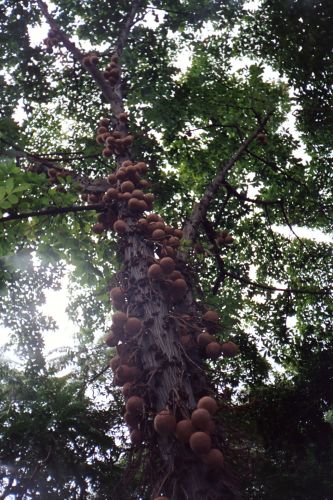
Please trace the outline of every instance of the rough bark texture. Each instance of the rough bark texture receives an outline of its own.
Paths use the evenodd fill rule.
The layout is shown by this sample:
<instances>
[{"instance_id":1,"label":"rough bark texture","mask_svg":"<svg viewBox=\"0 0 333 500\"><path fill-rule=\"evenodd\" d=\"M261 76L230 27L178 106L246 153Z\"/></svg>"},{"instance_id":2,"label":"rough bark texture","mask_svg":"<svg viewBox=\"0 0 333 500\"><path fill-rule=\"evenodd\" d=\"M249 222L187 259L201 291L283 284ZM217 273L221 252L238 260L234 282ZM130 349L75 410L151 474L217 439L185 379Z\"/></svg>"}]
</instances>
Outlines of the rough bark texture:
<instances>
[{"instance_id":1,"label":"rough bark texture","mask_svg":"<svg viewBox=\"0 0 333 500\"><path fill-rule=\"evenodd\" d=\"M120 344L117 348L119 353L122 349L128 351L131 359L142 371L136 385L145 402L145 411L142 426L145 445L151 454L151 465L152 475L156 480L153 490L153 497L162 494L173 500L216 500L240 498L237 492L234 488L225 471L221 469L216 473L209 472L206 465L190 449L188 445L181 444L174 436L168 437L158 435L153 429L153 417L158 411L167 407L174 413L177 419L189 417L199 397L213 393L204 372L203 362L196 340L198 330L202 329L201 313L191 294L191 283L187 280L189 291L183 301L177 304L169 303L161 284L151 281L147 275L149 265L154 262L156 256L153 242L145 238L137 228L136 222L137 218L128 212L126 201L117 202L118 217L124 219L130 228L127 234L119 238L119 250L122 266L118 276L118 281L126 292L128 316L136 316L142 320L144 327L136 337ZM106 82L101 72L95 67L87 68L110 104L112 112L111 119L112 129L121 132L124 136L128 134L128 125L118 119L124 108L120 83L112 87ZM182 312L191 314L193 323L198 323L198 328L192 328L193 348L185 352L180 342L176 327L176 317ZM44 2L37 0L38 4L53 29L56 29L63 44L78 60L82 60L83 55L58 27L48 12ZM141 2L135 0L113 53L120 56ZM218 189L219 181L215 181L202 202L206 209ZM131 150L127 148L121 153L115 154L118 169L125 160L131 160ZM222 443L221 430L217 427L217 433L212 437L215 447L220 447ZM186 265L181 258L178 262L182 269ZM195 217L201 218L201 213ZM196 225L196 218L192 224ZM231 166L224 167L228 170Z\"/></svg>"}]
</instances>

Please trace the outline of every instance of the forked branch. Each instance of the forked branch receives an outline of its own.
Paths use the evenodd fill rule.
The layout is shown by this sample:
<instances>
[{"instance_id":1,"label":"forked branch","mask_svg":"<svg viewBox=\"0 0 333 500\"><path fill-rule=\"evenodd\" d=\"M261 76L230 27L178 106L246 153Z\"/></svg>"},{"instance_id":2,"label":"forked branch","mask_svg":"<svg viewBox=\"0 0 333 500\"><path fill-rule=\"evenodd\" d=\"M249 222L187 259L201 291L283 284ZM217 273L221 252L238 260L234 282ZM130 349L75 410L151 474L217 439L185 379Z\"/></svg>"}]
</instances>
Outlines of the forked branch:
<instances>
[{"instance_id":1,"label":"forked branch","mask_svg":"<svg viewBox=\"0 0 333 500\"><path fill-rule=\"evenodd\" d=\"M227 175L236 163L244 154L251 143L255 140L258 135L264 128L273 113L271 110L264 118L256 129L241 145L237 151L226 164L224 164L219 172L213 180L207 187L204 194L199 203L196 204L189 219L186 223L183 231L185 240L194 241L199 227L206 216L210 205L224 181Z\"/></svg>"}]
</instances>

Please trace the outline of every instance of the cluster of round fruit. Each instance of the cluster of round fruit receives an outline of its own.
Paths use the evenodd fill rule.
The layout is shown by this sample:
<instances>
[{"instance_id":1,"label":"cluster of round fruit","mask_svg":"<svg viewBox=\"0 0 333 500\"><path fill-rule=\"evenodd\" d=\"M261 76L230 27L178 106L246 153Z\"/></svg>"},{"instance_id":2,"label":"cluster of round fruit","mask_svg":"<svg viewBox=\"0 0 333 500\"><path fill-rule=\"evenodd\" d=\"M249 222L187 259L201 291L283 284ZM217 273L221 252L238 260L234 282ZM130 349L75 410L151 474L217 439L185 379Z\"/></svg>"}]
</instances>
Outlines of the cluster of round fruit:
<instances>
[{"instance_id":1,"label":"cluster of round fruit","mask_svg":"<svg viewBox=\"0 0 333 500\"><path fill-rule=\"evenodd\" d=\"M57 31L53 29L49 30L47 38L44 39L43 42L46 46L46 48L47 52L51 54L53 51L53 47L57 45L59 43L59 39Z\"/></svg>"},{"instance_id":2,"label":"cluster of round fruit","mask_svg":"<svg viewBox=\"0 0 333 500\"><path fill-rule=\"evenodd\" d=\"M133 316L129 318L126 313L122 311L116 311L112 317L112 326L105 339L106 344L110 347L116 347L117 351L117 355L112 358L109 365L114 373L114 385L123 386L123 393L126 403L126 411L124 419L130 430L131 441L135 446L141 442L141 433L139 426L143 416L144 410L144 399L139 395L136 384L142 376L142 371L137 365L133 351L130 347L130 343L142 332L143 324L139 318ZM116 287L111 290L110 295L114 307L121 309L126 308L125 295L123 291L120 287Z\"/></svg>"},{"instance_id":3,"label":"cluster of round fruit","mask_svg":"<svg viewBox=\"0 0 333 500\"><path fill-rule=\"evenodd\" d=\"M127 159L116 172L108 176L108 182L111 186L101 197L97 197L97 200L109 206L108 215L100 214L98 223L93 226L92 230L97 233L101 233L105 230L112 229L119 234L124 234L129 231L129 226L125 220L112 216L111 209L112 204L118 201L122 201L126 202L131 216L140 214L147 210L151 210L155 196L151 193L144 193L143 190L149 186L149 181L140 177L147 172L148 168L145 162L139 162L134 164ZM91 194L88 199L92 203Z\"/></svg>"},{"instance_id":4,"label":"cluster of round fruit","mask_svg":"<svg viewBox=\"0 0 333 500\"><path fill-rule=\"evenodd\" d=\"M88 54L82 59L82 63L85 67L89 67L94 66L98 63L99 58L97 54L98 53L93 52L93 53Z\"/></svg>"},{"instance_id":5,"label":"cluster of round fruit","mask_svg":"<svg viewBox=\"0 0 333 500\"><path fill-rule=\"evenodd\" d=\"M234 238L227 232L229 231L224 230L219 234L215 240L216 244L219 246L229 245L233 243L234 242Z\"/></svg>"},{"instance_id":6,"label":"cluster of round fruit","mask_svg":"<svg viewBox=\"0 0 333 500\"><path fill-rule=\"evenodd\" d=\"M217 332L219 328L219 316L217 312L213 310L208 310L202 317L204 328L202 332L197 335L196 339L197 343L207 358L214 360L218 359L222 354L226 357L233 357L237 355L239 351L237 345L230 341L221 344L221 343L217 341L213 334Z\"/></svg>"},{"instance_id":7,"label":"cluster of round fruit","mask_svg":"<svg viewBox=\"0 0 333 500\"><path fill-rule=\"evenodd\" d=\"M111 57L111 61L109 65L108 65L103 73L104 78L113 86L120 80L121 71L119 63L119 58L116 54Z\"/></svg>"},{"instance_id":8,"label":"cluster of round fruit","mask_svg":"<svg viewBox=\"0 0 333 500\"><path fill-rule=\"evenodd\" d=\"M150 280L159 282L164 293L167 299L174 303L184 298L188 289L186 281L182 273L176 269L176 263L174 259L168 256L160 258L156 263L150 265L148 269L148 276ZM177 238L172 236L169 238Z\"/></svg>"},{"instance_id":9,"label":"cluster of round fruit","mask_svg":"<svg viewBox=\"0 0 333 500\"><path fill-rule=\"evenodd\" d=\"M119 154L123 153L125 149L132 145L133 141L133 136L119 130L109 131L110 120L107 118L102 118L99 122L98 127L96 133L96 140L97 144L105 146L102 152L104 157L110 157L114 153L119 155ZM126 122L128 118L126 113L120 113L117 119L121 122Z\"/></svg>"},{"instance_id":10,"label":"cluster of round fruit","mask_svg":"<svg viewBox=\"0 0 333 500\"><path fill-rule=\"evenodd\" d=\"M218 406L215 400L209 396L204 396L197 402L197 407L192 413L190 418L182 419L177 422L175 415L168 409L164 409L157 414L154 419L154 428L157 433L162 436L175 436L178 441L189 446L194 453L210 468L214 469L223 467L223 453L217 448L212 448L212 436L215 432L215 424L212 417L218 410Z\"/></svg>"},{"instance_id":11,"label":"cluster of round fruit","mask_svg":"<svg viewBox=\"0 0 333 500\"><path fill-rule=\"evenodd\" d=\"M158 214L152 213L145 218L140 218L137 223L137 226L144 236L152 240L158 244L157 252L161 257L165 256L174 257L176 254L176 250L179 246L183 234L182 230L178 229L166 224L162 218ZM150 278L158 280L163 278L166 276L162 272L158 270L158 267L152 267Z\"/></svg>"}]
</instances>

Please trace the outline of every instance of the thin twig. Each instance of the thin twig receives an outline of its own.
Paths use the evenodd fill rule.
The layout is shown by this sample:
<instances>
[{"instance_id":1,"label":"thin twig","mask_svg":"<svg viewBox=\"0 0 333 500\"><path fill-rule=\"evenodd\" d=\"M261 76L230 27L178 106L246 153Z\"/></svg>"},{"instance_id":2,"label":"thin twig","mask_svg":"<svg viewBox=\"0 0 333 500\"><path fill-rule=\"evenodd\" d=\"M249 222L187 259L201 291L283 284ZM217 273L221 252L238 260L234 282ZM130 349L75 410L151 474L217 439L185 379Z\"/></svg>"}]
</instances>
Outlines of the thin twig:
<instances>
[{"instance_id":1,"label":"thin twig","mask_svg":"<svg viewBox=\"0 0 333 500\"><path fill-rule=\"evenodd\" d=\"M2 218L0 218L0 222L3 223L13 220L20 220L30 218L28 217L41 216L55 215L62 214L72 212L89 211L93 210L97 211L101 211L106 207L102 204L94 204L92 205L73 206L67 207L56 207L43 210L38 210L30 212L18 214L11 214Z\"/></svg>"}]
</instances>

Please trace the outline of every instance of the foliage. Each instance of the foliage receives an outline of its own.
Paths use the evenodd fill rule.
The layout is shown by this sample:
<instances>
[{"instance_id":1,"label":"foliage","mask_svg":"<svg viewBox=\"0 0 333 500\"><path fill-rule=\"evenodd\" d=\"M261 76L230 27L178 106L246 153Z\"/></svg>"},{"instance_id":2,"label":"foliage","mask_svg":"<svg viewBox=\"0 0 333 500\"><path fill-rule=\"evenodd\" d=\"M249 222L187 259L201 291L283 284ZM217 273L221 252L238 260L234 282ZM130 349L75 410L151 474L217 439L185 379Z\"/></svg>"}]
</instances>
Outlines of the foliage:
<instances>
[{"instance_id":1,"label":"foliage","mask_svg":"<svg viewBox=\"0 0 333 500\"><path fill-rule=\"evenodd\" d=\"M222 323L219 340L233 339L240 347L240 356L231 360L224 358L207 366L223 409L219 414L224 427L228 461L242 484L245 498L290 498L306 500L328 498L333 488L330 471L332 466L332 336L330 284L332 279L331 245L300 229L319 230L322 237L332 230L331 108L332 76L331 3L265 1L252 13L239 2L158 0L141 4L142 17L133 27L123 56L124 72L123 86L135 140L133 156L146 159L157 209L168 221L181 227L215 175L267 112L274 111L264 131L268 142L254 141L233 168L209 208L208 225L201 225L197 242L202 245L201 253L190 250L190 267L197 280L196 299L221 310ZM0 260L1 324L10 337L1 354L0 467L2 498L11 491L19 498L150 498L149 478L141 479L145 450L132 454L121 420L124 405L108 371L94 378L107 364L110 353L100 341L110 322L108 291L119 265L115 235L93 236L94 211L1 221ZM43 19L34 2L5 0L0 13L0 52L2 60L0 110L0 217L41 210L81 204L82 183L72 173L85 177L89 183L103 179L113 165L93 139L98 118L107 114L107 104L83 68L62 46L49 55L41 43L33 47L30 31ZM56 21L86 50L98 47L101 68L105 66L129 10L128 2L117 1L111 10L109 1L80 2L54 0ZM42 314L46 289L61 289L64 273L70 277L68 313L76 325L75 345L65 352L48 353L42 338L47 330L58 336L55 320ZM234 236L234 244L215 249L214 238L224 229ZM49 161L63 172L55 184L46 172ZM234 59L246 54L253 59L247 66L234 71ZM187 69L179 71L179 54L190 54ZM266 78L266 65L278 70L282 78ZM276 229L283 227L293 232L288 236ZM23 119L17 120L17 107L23 111ZM295 128L290 127L291 112L295 117ZM300 159L300 144L308 156Z\"/></svg>"}]
</instances>

